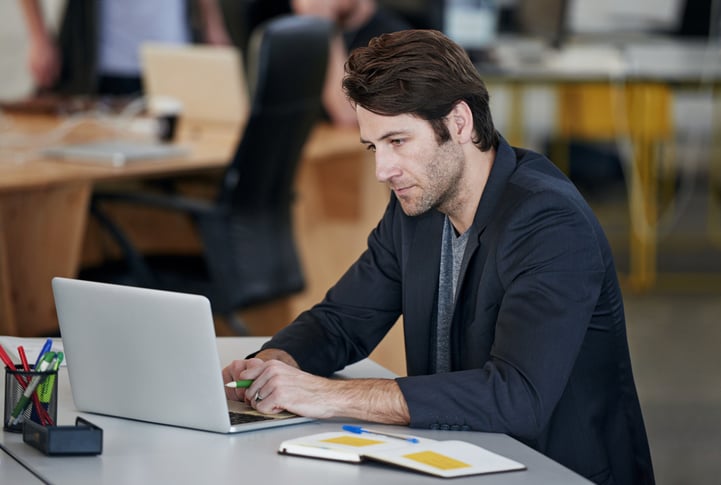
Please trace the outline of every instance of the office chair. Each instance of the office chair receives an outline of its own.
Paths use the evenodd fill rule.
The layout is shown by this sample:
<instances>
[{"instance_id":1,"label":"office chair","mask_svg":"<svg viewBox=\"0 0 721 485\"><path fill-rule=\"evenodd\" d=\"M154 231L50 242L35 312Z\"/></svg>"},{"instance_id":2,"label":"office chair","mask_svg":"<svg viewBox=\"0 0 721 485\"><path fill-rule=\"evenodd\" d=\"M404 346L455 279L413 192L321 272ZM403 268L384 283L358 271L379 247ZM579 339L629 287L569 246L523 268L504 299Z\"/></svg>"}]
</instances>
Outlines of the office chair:
<instances>
[{"instance_id":1,"label":"office chair","mask_svg":"<svg viewBox=\"0 0 721 485\"><path fill-rule=\"evenodd\" d=\"M109 192L93 194L91 212L119 245L124 256L124 272L108 278L91 270L80 276L89 279L100 279L138 286L202 294L209 298L214 314L223 316L237 334L247 334L247 329L234 313L238 309L288 295L303 289L304 279L293 235L292 213L293 189L297 166L304 145L321 112L321 94L326 68L331 24L316 17L284 16L270 20L257 29L248 55L250 78L253 88L249 118L233 158L221 177L215 199L211 201L194 199L175 194L151 192ZM185 256L142 255L117 223L111 219L103 208L108 203L144 205L184 213L190 217L202 243L202 254Z\"/></svg>"}]
</instances>

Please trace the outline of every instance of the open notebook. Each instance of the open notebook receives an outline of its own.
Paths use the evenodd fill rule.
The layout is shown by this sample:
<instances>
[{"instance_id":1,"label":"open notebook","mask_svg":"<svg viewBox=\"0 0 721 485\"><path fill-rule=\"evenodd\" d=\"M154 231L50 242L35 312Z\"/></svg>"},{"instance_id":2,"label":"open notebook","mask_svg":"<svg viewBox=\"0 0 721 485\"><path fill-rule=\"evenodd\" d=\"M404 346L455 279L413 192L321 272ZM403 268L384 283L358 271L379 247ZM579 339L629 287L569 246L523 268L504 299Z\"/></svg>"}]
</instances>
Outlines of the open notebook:
<instances>
[{"instance_id":1,"label":"open notebook","mask_svg":"<svg viewBox=\"0 0 721 485\"><path fill-rule=\"evenodd\" d=\"M395 434L365 430L357 426L344 426L344 428L357 429L353 432L328 432L295 438L282 442L278 450L282 454L293 455L356 463L368 461L376 461L427 474L446 478L525 470L525 465L492 452L468 442L457 440L449 440L439 441L425 438L403 437Z\"/></svg>"},{"instance_id":2,"label":"open notebook","mask_svg":"<svg viewBox=\"0 0 721 485\"><path fill-rule=\"evenodd\" d=\"M74 402L79 411L89 412L156 423L224 433L232 433L305 422L311 419L286 413L275 415L262 415L243 403L226 400L210 302L202 296L55 277L52 284Z\"/></svg>"}]
</instances>

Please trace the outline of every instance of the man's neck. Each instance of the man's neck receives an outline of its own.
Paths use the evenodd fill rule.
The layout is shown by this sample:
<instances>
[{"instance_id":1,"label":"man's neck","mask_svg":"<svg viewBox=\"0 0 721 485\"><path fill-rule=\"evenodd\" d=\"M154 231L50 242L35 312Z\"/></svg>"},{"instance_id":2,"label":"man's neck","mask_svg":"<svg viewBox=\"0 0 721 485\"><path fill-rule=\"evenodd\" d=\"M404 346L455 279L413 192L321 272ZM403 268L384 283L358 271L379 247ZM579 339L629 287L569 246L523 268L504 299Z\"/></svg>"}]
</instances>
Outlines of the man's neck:
<instances>
[{"instance_id":1,"label":"man's neck","mask_svg":"<svg viewBox=\"0 0 721 485\"><path fill-rule=\"evenodd\" d=\"M469 229L472 224L485 187L487 183L496 154L496 150L492 149L486 152L475 151L471 157L467 159L466 172L462 180L462 186L458 193L454 206L445 211L451 222L454 228L459 235L464 233Z\"/></svg>"}]
</instances>

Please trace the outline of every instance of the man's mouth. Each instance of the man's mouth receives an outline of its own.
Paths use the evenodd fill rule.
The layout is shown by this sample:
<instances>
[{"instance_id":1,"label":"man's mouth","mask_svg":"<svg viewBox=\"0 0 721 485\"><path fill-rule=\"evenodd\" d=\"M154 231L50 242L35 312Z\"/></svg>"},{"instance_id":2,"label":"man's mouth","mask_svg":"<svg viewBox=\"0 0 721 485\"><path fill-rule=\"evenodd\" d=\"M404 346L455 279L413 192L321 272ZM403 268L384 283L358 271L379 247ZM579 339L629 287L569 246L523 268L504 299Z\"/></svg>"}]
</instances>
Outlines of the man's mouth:
<instances>
[{"instance_id":1,"label":"man's mouth","mask_svg":"<svg viewBox=\"0 0 721 485\"><path fill-rule=\"evenodd\" d=\"M400 197L406 194L411 190L413 186L411 185L412 186L397 187L393 187L393 190L396 195Z\"/></svg>"}]
</instances>

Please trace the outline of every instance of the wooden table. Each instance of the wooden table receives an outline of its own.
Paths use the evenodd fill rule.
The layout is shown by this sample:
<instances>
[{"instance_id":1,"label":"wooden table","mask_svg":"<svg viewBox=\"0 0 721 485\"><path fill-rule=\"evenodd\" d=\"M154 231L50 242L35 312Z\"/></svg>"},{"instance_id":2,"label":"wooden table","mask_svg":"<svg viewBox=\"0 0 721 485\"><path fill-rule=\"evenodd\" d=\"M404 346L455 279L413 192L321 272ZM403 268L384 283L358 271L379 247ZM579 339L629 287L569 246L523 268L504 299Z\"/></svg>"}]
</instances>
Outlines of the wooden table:
<instances>
[{"instance_id":1,"label":"wooden table","mask_svg":"<svg viewBox=\"0 0 721 485\"><path fill-rule=\"evenodd\" d=\"M73 277L78 271L86 228L89 200L94 185L100 182L139 179L191 173L221 168L229 161L236 143L239 130L210 129L188 131L181 134L179 142L190 149L190 155L175 159L134 162L119 168L41 159L17 162L0 150L0 335L35 336L56 333L57 324L50 282L53 276ZM348 153L357 154L363 150L356 130L320 125L314 132L305 149L303 163L314 160L321 161ZM11 118L15 128L24 133L42 135L60 124L57 117L18 115ZM94 137L107 136L107 132L89 126L77 130L66 141L86 140Z\"/></svg>"}]
</instances>

